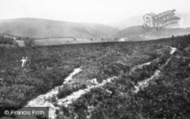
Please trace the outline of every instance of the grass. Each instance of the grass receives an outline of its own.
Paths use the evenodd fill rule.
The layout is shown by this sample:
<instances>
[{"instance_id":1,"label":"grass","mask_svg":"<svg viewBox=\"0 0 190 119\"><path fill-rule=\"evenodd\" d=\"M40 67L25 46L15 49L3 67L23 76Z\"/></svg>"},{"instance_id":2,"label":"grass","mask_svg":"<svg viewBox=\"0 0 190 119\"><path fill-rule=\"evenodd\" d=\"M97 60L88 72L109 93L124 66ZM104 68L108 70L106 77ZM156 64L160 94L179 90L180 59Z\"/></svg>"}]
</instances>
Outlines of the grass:
<instances>
[{"instance_id":1,"label":"grass","mask_svg":"<svg viewBox=\"0 0 190 119\"><path fill-rule=\"evenodd\" d=\"M170 62L165 67L161 67L169 56L166 54L162 56L158 56L159 60L157 62L145 67L139 71L135 72L135 74L129 74L124 72L119 75L118 79L113 82L106 85L102 88L93 89L91 92L84 95L75 101L71 104L69 109L63 109L66 110L73 110L68 112L66 116L73 118L77 116L80 119L86 119L89 115L88 111L88 107L91 106L95 109L90 113L92 119L132 119L130 118L139 119L154 119L173 118L188 119L190 110L189 105L190 105L189 96L190 87L189 89L190 76L189 73L190 70L189 65L190 61L189 52L184 51L189 47L189 35L184 37L178 37L176 41L175 40L167 44L179 49L177 53L175 53ZM136 94L132 92L135 83L152 75L151 70L161 69L161 74L156 81L150 83L148 87ZM112 92L111 94L106 92L107 89ZM118 69L117 72L122 71L122 69ZM144 77L145 73L148 76Z\"/></svg>"},{"instance_id":2,"label":"grass","mask_svg":"<svg viewBox=\"0 0 190 119\"><path fill-rule=\"evenodd\" d=\"M107 84L101 88L94 89L89 93L84 95L72 104L70 109L63 107L61 108L67 113L66 117L71 118L78 115L80 119L85 119L87 115L88 106L93 106L94 108L90 115L92 119L108 119L155 118L170 118L171 115L175 115L180 118L187 117L189 101L189 90L188 86L189 78L189 59L188 61L189 55L184 49L188 47L190 36L184 36L182 37L177 37L173 38L139 42L127 42L123 43L115 42L104 43L84 44L78 44L58 46L35 47L25 48L11 48L13 49L0 48L1 57L0 58L0 78L4 79L5 87L0 87L0 106L23 106L30 100L35 97L48 91L56 86L61 85L66 77L77 67L82 67L82 72L78 74L74 77L74 84L80 84L80 85L72 88L72 85L63 87L58 95L59 99L65 97L73 92L86 87L82 86L87 84L88 81L96 77L99 83L105 79L112 76L119 76L116 80L111 83ZM168 46L177 47L179 51L173 57L170 63L165 67L161 69L161 78L137 94L133 94L131 91L136 83L149 77L153 74L155 70L160 68L170 56L170 47ZM144 67L140 70L137 70L130 75L130 71L134 66L154 60L155 59L160 59ZM30 58L31 62L32 63L25 68L21 68L21 62L20 61L23 56ZM108 90L112 92L111 95L104 90ZM168 95L169 97L164 97L164 95ZM162 99L160 103L158 99ZM170 113L166 113L168 109ZM187 106L184 108L181 106Z\"/></svg>"},{"instance_id":3,"label":"grass","mask_svg":"<svg viewBox=\"0 0 190 119\"><path fill-rule=\"evenodd\" d=\"M64 84L62 88L59 89L59 93L57 95L58 98L61 99L73 93L74 92L79 90L80 89L84 89L88 87L86 85L81 83L82 84L78 83L74 83L76 84Z\"/></svg>"}]
</instances>

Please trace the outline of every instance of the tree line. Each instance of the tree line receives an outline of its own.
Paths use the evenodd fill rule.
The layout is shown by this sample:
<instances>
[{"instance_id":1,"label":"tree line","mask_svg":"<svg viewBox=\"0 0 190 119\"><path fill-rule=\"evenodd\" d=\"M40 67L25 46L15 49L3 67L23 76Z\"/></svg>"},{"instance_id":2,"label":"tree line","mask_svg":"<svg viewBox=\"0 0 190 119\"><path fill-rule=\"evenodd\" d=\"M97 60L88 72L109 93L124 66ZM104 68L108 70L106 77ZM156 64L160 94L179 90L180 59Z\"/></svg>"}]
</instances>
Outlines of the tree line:
<instances>
[{"instance_id":1,"label":"tree line","mask_svg":"<svg viewBox=\"0 0 190 119\"><path fill-rule=\"evenodd\" d=\"M16 44L16 41L12 38L8 37L0 36L0 44L8 44L12 45Z\"/></svg>"}]
</instances>

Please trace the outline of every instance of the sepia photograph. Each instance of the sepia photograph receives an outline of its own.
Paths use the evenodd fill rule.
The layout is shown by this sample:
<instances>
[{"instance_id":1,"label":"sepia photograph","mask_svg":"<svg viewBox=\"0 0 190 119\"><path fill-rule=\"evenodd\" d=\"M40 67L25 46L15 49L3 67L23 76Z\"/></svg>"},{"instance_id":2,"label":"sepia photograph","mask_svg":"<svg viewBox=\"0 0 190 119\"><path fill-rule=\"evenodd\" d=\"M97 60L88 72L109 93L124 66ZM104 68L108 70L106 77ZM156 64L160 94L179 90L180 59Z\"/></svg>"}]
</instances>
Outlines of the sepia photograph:
<instances>
[{"instance_id":1,"label":"sepia photograph","mask_svg":"<svg viewBox=\"0 0 190 119\"><path fill-rule=\"evenodd\" d=\"M190 11L190 0L0 0L0 119L190 119Z\"/></svg>"}]
</instances>

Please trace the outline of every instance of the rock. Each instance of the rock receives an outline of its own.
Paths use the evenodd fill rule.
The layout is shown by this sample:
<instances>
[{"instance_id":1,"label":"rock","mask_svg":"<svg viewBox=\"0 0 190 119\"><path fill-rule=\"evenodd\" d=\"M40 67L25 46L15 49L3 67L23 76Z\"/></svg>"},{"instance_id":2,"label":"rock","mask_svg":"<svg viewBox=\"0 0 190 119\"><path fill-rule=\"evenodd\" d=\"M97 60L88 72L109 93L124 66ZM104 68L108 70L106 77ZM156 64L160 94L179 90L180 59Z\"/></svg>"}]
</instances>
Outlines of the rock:
<instances>
[{"instance_id":1,"label":"rock","mask_svg":"<svg viewBox=\"0 0 190 119\"><path fill-rule=\"evenodd\" d=\"M7 71L5 70L1 70L0 74L1 73L5 73Z\"/></svg>"},{"instance_id":2,"label":"rock","mask_svg":"<svg viewBox=\"0 0 190 119\"><path fill-rule=\"evenodd\" d=\"M46 67L47 70L52 70L54 68L52 67Z\"/></svg>"},{"instance_id":3,"label":"rock","mask_svg":"<svg viewBox=\"0 0 190 119\"><path fill-rule=\"evenodd\" d=\"M98 83L97 79L95 79L97 78L93 79L89 82L92 83L93 85L97 85Z\"/></svg>"},{"instance_id":4,"label":"rock","mask_svg":"<svg viewBox=\"0 0 190 119\"><path fill-rule=\"evenodd\" d=\"M112 91L111 91L107 89L105 91L110 94L112 94Z\"/></svg>"}]
</instances>

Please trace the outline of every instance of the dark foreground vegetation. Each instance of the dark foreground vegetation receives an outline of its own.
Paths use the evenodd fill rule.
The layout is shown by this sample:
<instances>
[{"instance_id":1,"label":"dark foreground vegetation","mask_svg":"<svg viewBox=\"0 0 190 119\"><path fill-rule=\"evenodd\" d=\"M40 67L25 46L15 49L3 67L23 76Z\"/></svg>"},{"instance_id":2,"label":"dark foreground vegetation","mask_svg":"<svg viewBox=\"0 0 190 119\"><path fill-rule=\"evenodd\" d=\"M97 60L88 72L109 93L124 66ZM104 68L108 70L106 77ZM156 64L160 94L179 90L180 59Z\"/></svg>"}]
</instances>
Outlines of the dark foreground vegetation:
<instances>
[{"instance_id":1,"label":"dark foreground vegetation","mask_svg":"<svg viewBox=\"0 0 190 119\"><path fill-rule=\"evenodd\" d=\"M188 119L190 110L190 90L189 86L190 78L189 74L190 70L190 55L189 51L190 47L190 35L186 36L166 39L162 39L153 41L116 43L102 43L55 46L40 47L18 48L7 49L5 48L0 48L0 77L2 80L0 86L0 106L23 106L30 100L35 97L48 91L56 86L61 85L64 80L73 69L81 66L83 71L74 78L76 84L81 83L79 87L73 88L69 86L63 88L58 95L58 98L62 98L81 88L85 88L89 79L97 78L98 82L101 82L107 78L114 76L117 76L118 78L102 87L91 90L91 92L84 95L67 108L63 106L61 107L64 112L64 116L60 115L60 119L64 118L72 119L76 117L83 119L89 118L94 119L147 119L168 118L166 119L184 118ZM136 93L133 92L134 87L137 83L150 77L156 69L160 69L161 73L159 77L146 88ZM24 68L21 68L21 63L20 61L23 56L28 57L32 62ZM132 68L137 65L148 62L154 60L156 61L142 68L131 72ZM178 48L178 51L174 54L170 56L170 46ZM166 66L161 68L170 57L172 57L170 62Z\"/></svg>"},{"instance_id":2,"label":"dark foreground vegetation","mask_svg":"<svg viewBox=\"0 0 190 119\"><path fill-rule=\"evenodd\" d=\"M186 36L184 37L180 37L173 39L166 39L158 41L154 44L149 44L149 46L155 46L155 50L160 44L170 46L178 48L177 52L171 55L166 50L162 55L154 54L150 55L156 55L150 65L146 66L132 72L125 72L125 68L123 68L126 64L122 66L118 65L112 65L112 67L106 68L103 72L108 71L116 71L109 74L112 75L116 75L119 77L112 82L107 84L101 88L92 89L90 93L85 94L76 101L71 104L69 108L63 106L61 107L64 113L64 117L60 115L60 118L67 118L90 119L190 119L190 90L189 86L190 78L190 36ZM160 75L151 82L149 86L144 89L139 91L138 93L134 93L134 85L136 85L138 81L144 80L150 77L158 68L161 72ZM163 41L166 44L162 44ZM168 60L169 62L165 65Z\"/></svg>"}]
</instances>

